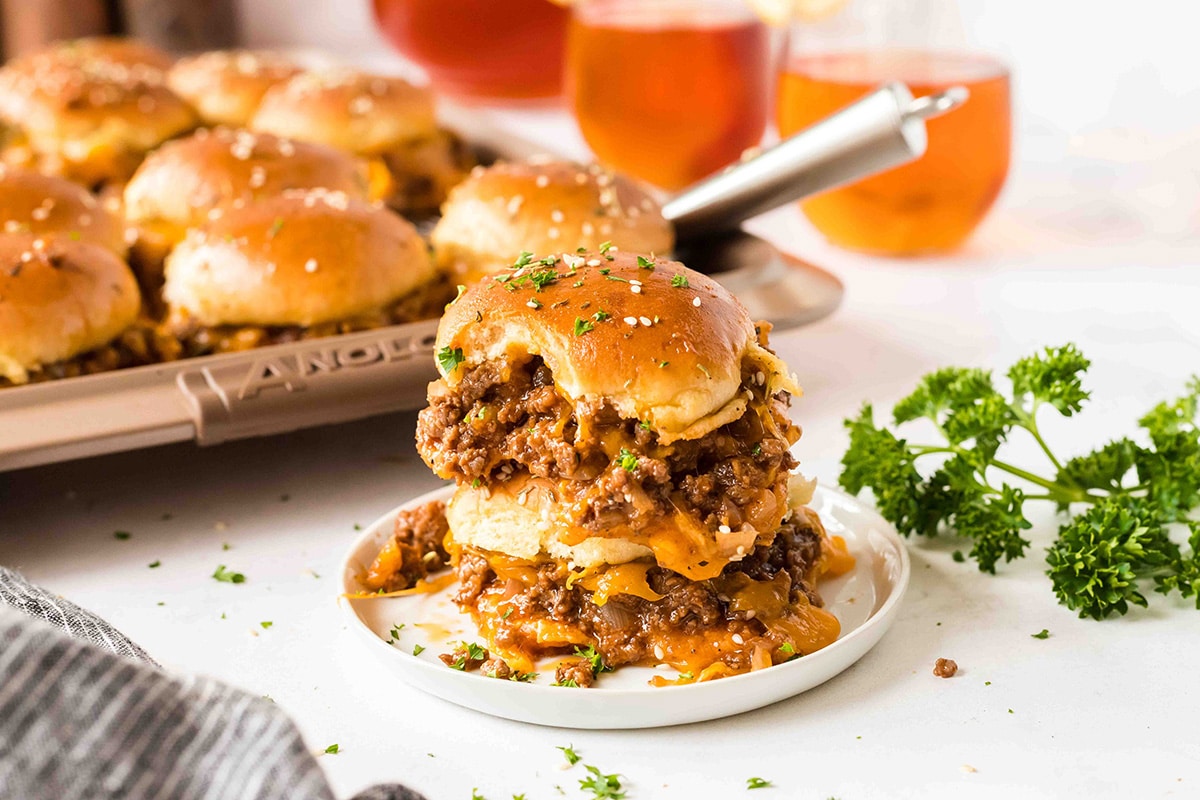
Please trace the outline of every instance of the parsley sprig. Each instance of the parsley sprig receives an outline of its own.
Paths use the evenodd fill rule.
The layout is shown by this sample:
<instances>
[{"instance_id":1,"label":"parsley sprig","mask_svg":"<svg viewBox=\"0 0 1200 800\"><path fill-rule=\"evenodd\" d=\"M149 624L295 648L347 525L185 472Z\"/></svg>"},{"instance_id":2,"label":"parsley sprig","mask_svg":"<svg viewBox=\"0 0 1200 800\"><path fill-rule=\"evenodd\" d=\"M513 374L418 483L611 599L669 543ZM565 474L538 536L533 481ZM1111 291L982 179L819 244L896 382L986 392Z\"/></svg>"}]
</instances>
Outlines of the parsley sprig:
<instances>
[{"instance_id":1,"label":"parsley sprig","mask_svg":"<svg viewBox=\"0 0 1200 800\"><path fill-rule=\"evenodd\" d=\"M1059 601L1083 617L1102 618L1126 613L1130 605L1148 605L1140 589L1153 580L1156 591L1200 600L1200 523L1186 519L1200 503L1200 377L1193 377L1183 398L1159 404L1139 420L1142 437L1116 439L1082 456L1060 461L1043 436L1037 420L1049 408L1068 418L1079 412L1091 394L1081 384L1090 362L1069 343L1022 358L1007 371L1011 390L1002 393L989 371L954 367L933 372L893 408L892 425L877 425L870 404L845 423L851 435L839 483L853 494L871 488L880 512L904 534L933 535L948 529L972 542L969 554L984 572L994 573L998 563L1023 557L1031 544L1022 534L1032 526L1025 514L1026 500L1052 501L1062 512L1080 512L1062 524L1047 554L1048 575ZM1021 431L1034 441L1049 468L1038 473L1000 457L1011 436ZM914 443L899 432L901 428L918 421L933 428L941 442ZM1186 553L1168 537L1168 524L1184 522L1190 530Z\"/></svg>"}]
</instances>

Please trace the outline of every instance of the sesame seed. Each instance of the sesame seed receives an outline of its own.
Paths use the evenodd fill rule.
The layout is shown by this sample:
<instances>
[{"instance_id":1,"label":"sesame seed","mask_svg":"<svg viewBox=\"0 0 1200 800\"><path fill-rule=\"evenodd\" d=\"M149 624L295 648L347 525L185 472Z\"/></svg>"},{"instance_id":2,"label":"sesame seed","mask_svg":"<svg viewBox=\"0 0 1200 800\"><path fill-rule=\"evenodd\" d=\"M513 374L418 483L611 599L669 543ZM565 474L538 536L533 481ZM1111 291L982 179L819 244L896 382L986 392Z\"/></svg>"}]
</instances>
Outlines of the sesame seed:
<instances>
[{"instance_id":1,"label":"sesame seed","mask_svg":"<svg viewBox=\"0 0 1200 800\"><path fill-rule=\"evenodd\" d=\"M540 304L535 300L531 300L526 303L527 306L534 309L540 308Z\"/></svg>"},{"instance_id":2,"label":"sesame seed","mask_svg":"<svg viewBox=\"0 0 1200 800\"><path fill-rule=\"evenodd\" d=\"M309 258L305 263L304 267L305 271L309 273L313 273L317 271L318 267L318 262L313 258Z\"/></svg>"},{"instance_id":3,"label":"sesame seed","mask_svg":"<svg viewBox=\"0 0 1200 800\"><path fill-rule=\"evenodd\" d=\"M747 620L751 620L755 618L757 613L754 609L750 609L745 612L745 617Z\"/></svg>"},{"instance_id":4,"label":"sesame seed","mask_svg":"<svg viewBox=\"0 0 1200 800\"><path fill-rule=\"evenodd\" d=\"M539 175L535 181L535 185L539 188L544 188L548 186L550 181L548 176L544 175Z\"/></svg>"},{"instance_id":5,"label":"sesame seed","mask_svg":"<svg viewBox=\"0 0 1200 800\"><path fill-rule=\"evenodd\" d=\"M628 316L623 319L626 324L633 326L637 326L638 322L638 317Z\"/></svg>"},{"instance_id":6,"label":"sesame seed","mask_svg":"<svg viewBox=\"0 0 1200 800\"><path fill-rule=\"evenodd\" d=\"M514 195L508 202L506 206L506 211L510 216L515 215L518 213L524 201L523 195Z\"/></svg>"},{"instance_id":7,"label":"sesame seed","mask_svg":"<svg viewBox=\"0 0 1200 800\"><path fill-rule=\"evenodd\" d=\"M731 529L729 525L721 524L718 529L719 532L725 534L731 533Z\"/></svg>"},{"instance_id":8,"label":"sesame seed","mask_svg":"<svg viewBox=\"0 0 1200 800\"><path fill-rule=\"evenodd\" d=\"M701 305L701 300L699 296L698 296L694 298L692 302L693 306L698 307L702 306Z\"/></svg>"},{"instance_id":9,"label":"sesame seed","mask_svg":"<svg viewBox=\"0 0 1200 800\"><path fill-rule=\"evenodd\" d=\"M631 285L631 291L636 294L640 294L641 292L641 286L639 285Z\"/></svg>"},{"instance_id":10,"label":"sesame seed","mask_svg":"<svg viewBox=\"0 0 1200 800\"><path fill-rule=\"evenodd\" d=\"M665 652L661 645L655 645L654 650L655 655L657 659L661 660L665 658Z\"/></svg>"},{"instance_id":11,"label":"sesame seed","mask_svg":"<svg viewBox=\"0 0 1200 800\"><path fill-rule=\"evenodd\" d=\"M598 259L591 259L586 262L588 266L593 267L597 267L601 265L602 261Z\"/></svg>"},{"instance_id":12,"label":"sesame seed","mask_svg":"<svg viewBox=\"0 0 1200 800\"><path fill-rule=\"evenodd\" d=\"M648 318L643 316L639 318L641 324L646 327L650 327L652 325L652 321Z\"/></svg>"},{"instance_id":13,"label":"sesame seed","mask_svg":"<svg viewBox=\"0 0 1200 800\"><path fill-rule=\"evenodd\" d=\"M739 645L744 645L745 642L743 637L739 634L736 633L731 637L733 642Z\"/></svg>"},{"instance_id":14,"label":"sesame seed","mask_svg":"<svg viewBox=\"0 0 1200 800\"><path fill-rule=\"evenodd\" d=\"M632 285L641 286L642 282L636 279L632 279L628 282Z\"/></svg>"},{"instance_id":15,"label":"sesame seed","mask_svg":"<svg viewBox=\"0 0 1200 800\"><path fill-rule=\"evenodd\" d=\"M552 222L559 224L563 223L565 219L565 216L561 210L553 209L550 215Z\"/></svg>"}]
</instances>

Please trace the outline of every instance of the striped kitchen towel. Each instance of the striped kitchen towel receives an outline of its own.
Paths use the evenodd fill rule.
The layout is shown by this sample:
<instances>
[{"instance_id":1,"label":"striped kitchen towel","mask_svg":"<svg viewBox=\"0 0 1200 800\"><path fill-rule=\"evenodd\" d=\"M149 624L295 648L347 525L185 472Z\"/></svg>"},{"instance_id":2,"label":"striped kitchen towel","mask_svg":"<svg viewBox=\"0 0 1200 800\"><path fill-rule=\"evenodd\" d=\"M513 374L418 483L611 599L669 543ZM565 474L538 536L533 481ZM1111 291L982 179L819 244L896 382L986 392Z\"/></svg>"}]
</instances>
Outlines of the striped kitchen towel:
<instances>
[{"instance_id":1,"label":"striped kitchen towel","mask_svg":"<svg viewBox=\"0 0 1200 800\"><path fill-rule=\"evenodd\" d=\"M172 676L160 670L144 650L100 618L0 567L0 800L107 800L152 798L156 800L334 800L322 772L290 719L272 703L207 678ZM420 795L399 785L378 786L358 795L354 800L423 800Z\"/></svg>"}]
</instances>

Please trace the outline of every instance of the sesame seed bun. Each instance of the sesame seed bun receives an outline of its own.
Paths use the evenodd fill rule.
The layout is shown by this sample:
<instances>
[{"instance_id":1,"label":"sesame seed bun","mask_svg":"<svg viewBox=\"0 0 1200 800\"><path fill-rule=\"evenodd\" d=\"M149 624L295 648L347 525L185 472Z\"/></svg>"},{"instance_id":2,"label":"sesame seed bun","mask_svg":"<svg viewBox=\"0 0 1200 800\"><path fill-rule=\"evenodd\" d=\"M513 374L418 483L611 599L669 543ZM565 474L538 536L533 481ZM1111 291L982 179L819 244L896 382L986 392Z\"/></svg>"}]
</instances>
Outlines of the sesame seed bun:
<instances>
[{"instance_id":1,"label":"sesame seed bun","mask_svg":"<svg viewBox=\"0 0 1200 800\"><path fill-rule=\"evenodd\" d=\"M0 166L0 228L5 234L30 233L37 235L63 234L66 238L90 242L103 246L123 258L126 253L123 224L119 216L108 209L92 194L81 186L68 180L27 170Z\"/></svg>"},{"instance_id":2,"label":"sesame seed bun","mask_svg":"<svg viewBox=\"0 0 1200 800\"><path fill-rule=\"evenodd\" d=\"M19 133L18 141L9 144L6 161L26 161L47 173L58 174L90 186L127 180L147 152L171 137L192 129L198 120L190 106L162 83L162 72L147 67L132 67L100 61L68 62L47 58L35 58L6 66L0 73L0 119Z\"/></svg>"},{"instance_id":3,"label":"sesame seed bun","mask_svg":"<svg viewBox=\"0 0 1200 800\"><path fill-rule=\"evenodd\" d=\"M106 344L135 322L140 306L137 284L127 265L110 250L97 244L58 237L39 238L33 234L0 235L0 375L14 383L23 383L43 366L66 360Z\"/></svg>"},{"instance_id":4,"label":"sesame seed bun","mask_svg":"<svg viewBox=\"0 0 1200 800\"><path fill-rule=\"evenodd\" d=\"M300 73L301 68L280 54L242 50L208 52L180 59L167 74L167 85L196 108L205 124L243 127L248 125L267 91Z\"/></svg>"},{"instance_id":5,"label":"sesame seed bun","mask_svg":"<svg viewBox=\"0 0 1200 800\"><path fill-rule=\"evenodd\" d=\"M210 326L224 325L305 326L352 317L390 304L429 282L436 275L423 242L413 226L388 210L334 191L295 191L222 213L201 228L192 230L167 259L163 293L172 317Z\"/></svg>"},{"instance_id":6,"label":"sesame seed bun","mask_svg":"<svg viewBox=\"0 0 1200 800\"><path fill-rule=\"evenodd\" d=\"M169 54L147 43L131 38L112 36L97 36L80 38L56 42L45 48L16 60L12 63L39 61L63 64L90 64L101 63L131 68L140 68L162 72L171 67L173 60Z\"/></svg>"},{"instance_id":7,"label":"sesame seed bun","mask_svg":"<svg viewBox=\"0 0 1200 800\"><path fill-rule=\"evenodd\" d=\"M225 128L200 131L166 144L149 155L124 188L125 216L144 238L161 238L171 247L184 237L187 229L203 225L214 211L241 206L290 191L322 188L361 200L367 199L368 179L365 163L338 150L320 145L282 140L275 136Z\"/></svg>"},{"instance_id":8,"label":"sesame seed bun","mask_svg":"<svg viewBox=\"0 0 1200 800\"><path fill-rule=\"evenodd\" d=\"M607 241L626 251L645 253L669 253L674 243L672 226L663 218L658 203L634 183L595 165L586 168L567 161L536 160L519 162L503 162L474 170L468 179L452 190L431 239L439 267L469 283L507 268L521 251L544 252L572 252L581 247L594 250Z\"/></svg>"},{"instance_id":9,"label":"sesame seed bun","mask_svg":"<svg viewBox=\"0 0 1200 800\"><path fill-rule=\"evenodd\" d=\"M249 126L253 129L295 139L320 143L363 155L380 155L406 143L435 135L437 130L433 98L429 90L395 77L378 76L345 69L302 73L270 89L265 95Z\"/></svg>"},{"instance_id":10,"label":"sesame seed bun","mask_svg":"<svg viewBox=\"0 0 1200 800\"><path fill-rule=\"evenodd\" d=\"M640 420L657 433L661 443L697 438L743 415L747 406L740 389L747 359L765 374L770 394L780 388L799 393L782 362L758 344L755 328L744 307L718 283L673 261L656 257L650 270L634 253L612 252L558 255L553 266L534 263L476 284L447 309L438 330L437 348L461 349L466 368L488 360L539 355L552 372L557 389L574 403L608 401L623 418ZM447 375L439 364L452 391L464 371L460 366ZM538 277L556 276L556 280L537 289Z\"/></svg>"}]
</instances>

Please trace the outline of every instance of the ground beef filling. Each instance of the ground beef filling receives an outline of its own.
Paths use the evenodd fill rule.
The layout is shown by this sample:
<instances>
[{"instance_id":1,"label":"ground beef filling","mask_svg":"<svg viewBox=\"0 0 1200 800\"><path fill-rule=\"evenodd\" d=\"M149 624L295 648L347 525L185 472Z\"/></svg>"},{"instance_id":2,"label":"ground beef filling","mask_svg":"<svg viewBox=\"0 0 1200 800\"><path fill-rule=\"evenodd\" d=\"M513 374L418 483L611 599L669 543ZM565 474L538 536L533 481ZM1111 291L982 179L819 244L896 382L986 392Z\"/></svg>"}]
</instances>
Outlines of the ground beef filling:
<instances>
[{"instance_id":1,"label":"ground beef filling","mask_svg":"<svg viewBox=\"0 0 1200 800\"><path fill-rule=\"evenodd\" d=\"M165 325L181 343L180 352L176 357L194 357L218 353L245 351L261 347L362 331L439 317L447 303L455 296L455 288L446 277L440 277L432 282L412 292L390 306L351 318L306 326L264 326L244 325L206 326L185 322Z\"/></svg>"},{"instance_id":2,"label":"ground beef filling","mask_svg":"<svg viewBox=\"0 0 1200 800\"><path fill-rule=\"evenodd\" d=\"M398 513L392 535L386 542L363 578L363 586L372 591L394 592L411 588L429 575L444 569L450 564L450 557L444 545L448 529L444 501L436 501Z\"/></svg>"},{"instance_id":3,"label":"ground beef filling","mask_svg":"<svg viewBox=\"0 0 1200 800\"><path fill-rule=\"evenodd\" d=\"M755 396L750 405L757 409L697 440L661 445L655 434L635 420L622 419L609 404L574 406L557 392L549 369L537 357L520 366L489 361L469 371L453 390L440 383L431 388L430 405L419 414L417 448L437 474L458 482L489 486L526 473L558 482L567 502L574 503L580 514L575 523L599 532L618 523L638 529L685 505L713 530L724 524L737 531L744 523L760 531L772 531L784 513L779 500L784 497L789 473L797 464L788 449L800 432L787 418L788 395L781 393L769 398L753 370L744 376L743 386ZM617 440L637 461L621 463L618 452L608 452Z\"/></svg>"},{"instance_id":4,"label":"ground beef filling","mask_svg":"<svg viewBox=\"0 0 1200 800\"><path fill-rule=\"evenodd\" d=\"M163 360L163 352L169 353L178 347L177 341L157 331L152 323L143 321L134 325L108 344L73 358L47 365L30 372L27 383L32 383L97 374L124 368L149 364ZM0 377L0 388L16 385L4 377Z\"/></svg>"},{"instance_id":5,"label":"ground beef filling","mask_svg":"<svg viewBox=\"0 0 1200 800\"><path fill-rule=\"evenodd\" d=\"M663 597L654 601L627 594L611 595L602 606L593 602L592 593L576 585L568 589L563 565L549 562L536 566L536 577L526 581L500 578L490 565L485 551L463 548L456 569L460 582L454 601L473 615L495 650L506 655L518 654L531 659L571 653L575 646L593 645L607 667L635 664L671 663L677 666L695 664L698 669L719 661L734 673L785 661L808 650L775 627L763 609L771 603L747 602L748 597L767 597L766 586L777 592L776 599L791 609L822 605L813 587L815 571L821 557L823 530L814 513L805 508L789 516L770 545L756 547L744 560L729 564L717 579L695 582L655 565L645 573L650 588ZM567 630L575 641L572 645L547 645L537 638L544 630ZM713 646L723 640L728 649ZM754 658L766 659L756 666Z\"/></svg>"}]
</instances>

